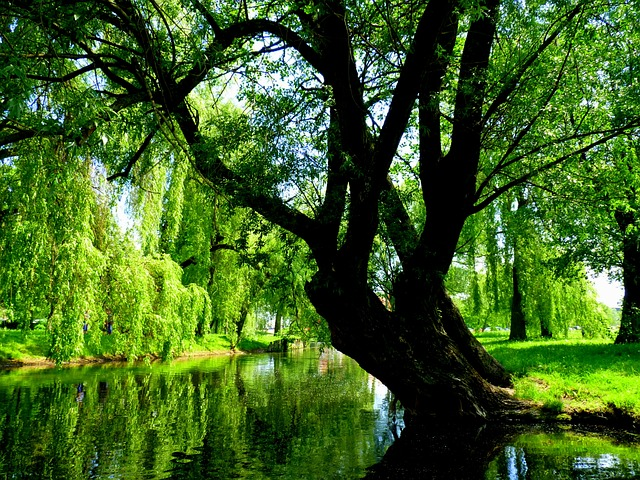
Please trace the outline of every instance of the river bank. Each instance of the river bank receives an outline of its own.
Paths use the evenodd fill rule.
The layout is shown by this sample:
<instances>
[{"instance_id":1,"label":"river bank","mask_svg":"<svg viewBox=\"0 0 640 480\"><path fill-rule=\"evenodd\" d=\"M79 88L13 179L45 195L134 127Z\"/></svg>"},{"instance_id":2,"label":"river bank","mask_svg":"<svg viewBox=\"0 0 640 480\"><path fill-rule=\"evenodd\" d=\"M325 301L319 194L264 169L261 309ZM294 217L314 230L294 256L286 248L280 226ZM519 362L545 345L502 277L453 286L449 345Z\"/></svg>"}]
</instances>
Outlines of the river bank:
<instances>
[{"instance_id":1,"label":"river bank","mask_svg":"<svg viewBox=\"0 0 640 480\"><path fill-rule=\"evenodd\" d=\"M640 344L615 345L611 339L584 339L580 337L553 339L539 339L522 342L510 342L506 332L478 333L478 338L492 355L498 359L512 375L514 396L529 401L538 406L546 416L560 421L612 425L620 425L625 428L636 429L640 427L640 398L637 393L640 382Z\"/></svg>"},{"instance_id":2,"label":"river bank","mask_svg":"<svg viewBox=\"0 0 640 480\"><path fill-rule=\"evenodd\" d=\"M542 417L557 422L615 425L634 430L640 427L640 398L637 394L640 381L640 345L614 345L611 340L574 338L538 340L523 342L509 342L505 332L478 333L480 340L491 354L495 356L513 376L513 393L516 398L530 402L540 410ZM0 330L0 368L35 367L54 367L55 363L45 357L48 346L45 331ZM185 346L184 350L172 358L187 358L264 352L279 338L267 333L259 333L240 341L236 349L232 349L230 339L224 335L208 335ZM127 361L124 356L108 353L106 345L103 353L85 352L64 365L81 365L110 362ZM159 359L159 355L146 355L146 359L153 361Z\"/></svg>"},{"instance_id":3,"label":"river bank","mask_svg":"<svg viewBox=\"0 0 640 480\"><path fill-rule=\"evenodd\" d=\"M48 343L47 334L43 330L25 331L6 329L0 329L0 368L39 367L56 367L55 362L47 358ZM231 340L225 335L210 334L188 344L184 349L172 358L184 358L264 352L269 349L270 345L281 338L267 333L259 332L249 337L241 339L236 348L232 348ZM87 348L77 356L63 365L82 365L111 362L128 362L127 356L107 352L109 339L105 336L102 352L98 353ZM160 355L150 353L137 359L160 360Z\"/></svg>"}]
</instances>

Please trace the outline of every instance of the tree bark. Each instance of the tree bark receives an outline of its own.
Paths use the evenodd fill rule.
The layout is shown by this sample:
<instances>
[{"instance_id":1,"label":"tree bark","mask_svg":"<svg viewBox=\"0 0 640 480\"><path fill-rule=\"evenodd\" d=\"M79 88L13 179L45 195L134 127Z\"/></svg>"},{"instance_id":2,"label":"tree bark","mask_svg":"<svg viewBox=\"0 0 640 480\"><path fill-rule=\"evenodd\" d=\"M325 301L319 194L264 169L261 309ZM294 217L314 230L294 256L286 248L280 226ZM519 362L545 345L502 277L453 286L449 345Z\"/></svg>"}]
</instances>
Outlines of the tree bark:
<instances>
[{"instance_id":1,"label":"tree bark","mask_svg":"<svg viewBox=\"0 0 640 480\"><path fill-rule=\"evenodd\" d=\"M336 271L319 271L307 286L307 293L320 314L327 319L335 347L358 361L362 367L384 383L397 397L405 408L408 420L443 416L459 418L490 418L498 412L518 405L504 389L495 386L485 379L485 375L506 383L508 377L496 361L481 361L490 359L482 347L474 343L467 328L453 328L461 317L440 283L425 284L420 282L407 282L401 295L396 296L397 311L390 312L383 306L377 297L364 283L354 282L347 272ZM488 367L492 362L495 371Z\"/></svg>"},{"instance_id":2,"label":"tree bark","mask_svg":"<svg viewBox=\"0 0 640 480\"><path fill-rule=\"evenodd\" d=\"M631 215L620 212L616 212L616 218L624 236L623 241L623 261L622 265L624 290L620 329L615 341L616 344L635 343L640 343L640 246L638 242L640 241L640 236L632 232L627 231L632 222Z\"/></svg>"},{"instance_id":3,"label":"tree bark","mask_svg":"<svg viewBox=\"0 0 640 480\"><path fill-rule=\"evenodd\" d=\"M240 342L242 335L244 327L249 311L249 307L248 300L245 300L240 310L238 319L235 323L235 340L232 340L231 345L231 349L235 349Z\"/></svg>"},{"instance_id":4,"label":"tree bark","mask_svg":"<svg viewBox=\"0 0 640 480\"><path fill-rule=\"evenodd\" d=\"M527 340L525 316L523 306L522 293L520 287L520 271L517 247L514 253L513 274L513 292L511 308L511 312L510 333L509 340Z\"/></svg>"},{"instance_id":5,"label":"tree bark","mask_svg":"<svg viewBox=\"0 0 640 480\"><path fill-rule=\"evenodd\" d=\"M545 317L541 317L540 321L541 335L542 338L552 338L553 334L550 328L549 323L550 323L549 318Z\"/></svg>"},{"instance_id":6,"label":"tree bark","mask_svg":"<svg viewBox=\"0 0 640 480\"><path fill-rule=\"evenodd\" d=\"M280 308L276 313L274 329L274 334L278 334L280 332L282 324L282 320L283 316Z\"/></svg>"}]
</instances>

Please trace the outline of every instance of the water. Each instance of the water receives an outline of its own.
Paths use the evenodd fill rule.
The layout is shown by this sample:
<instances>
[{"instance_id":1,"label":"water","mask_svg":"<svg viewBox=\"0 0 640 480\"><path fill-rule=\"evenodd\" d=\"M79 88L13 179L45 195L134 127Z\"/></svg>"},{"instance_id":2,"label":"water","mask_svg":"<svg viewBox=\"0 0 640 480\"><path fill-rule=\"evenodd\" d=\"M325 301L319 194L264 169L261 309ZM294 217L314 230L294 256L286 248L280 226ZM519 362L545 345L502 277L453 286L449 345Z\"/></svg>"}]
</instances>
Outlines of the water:
<instances>
[{"instance_id":1,"label":"water","mask_svg":"<svg viewBox=\"0 0 640 480\"><path fill-rule=\"evenodd\" d=\"M385 387L362 370L350 359L334 351L308 350L284 355L260 355L228 356L144 366L123 366L109 365L60 369L20 370L0 373L0 478L58 478L62 479L113 478L132 479L145 478L357 478L364 475L366 467L379 461L394 439L387 414L389 396Z\"/></svg>"},{"instance_id":2,"label":"water","mask_svg":"<svg viewBox=\"0 0 640 480\"><path fill-rule=\"evenodd\" d=\"M519 480L533 478L542 480L587 479L627 479L640 478L640 465L639 438L627 438L624 443L613 432L607 431L596 432L567 430L549 433L535 432L520 435L509 442L491 463L486 474L487 479Z\"/></svg>"},{"instance_id":3,"label":"water","mask_svg":"<svg viewBox=\"0 0 640 480\"><path fill-rule=\"evenodd\" d=\"M640 475L639 441L631 435L622 444L619 437L576 430L547 430L537 427L518 432L480 427L459 430L450 426L420 431L405 429L397 440L403 424L401 414L396 415L389 391L348 358L334 351L305 350L287 354L220 357L135 366L107 365L58 369L22 369L0 372L0 478L108 479L264 479L440 478L445 479L575 479L636 478Z\"/></svg>"}]
</instances>

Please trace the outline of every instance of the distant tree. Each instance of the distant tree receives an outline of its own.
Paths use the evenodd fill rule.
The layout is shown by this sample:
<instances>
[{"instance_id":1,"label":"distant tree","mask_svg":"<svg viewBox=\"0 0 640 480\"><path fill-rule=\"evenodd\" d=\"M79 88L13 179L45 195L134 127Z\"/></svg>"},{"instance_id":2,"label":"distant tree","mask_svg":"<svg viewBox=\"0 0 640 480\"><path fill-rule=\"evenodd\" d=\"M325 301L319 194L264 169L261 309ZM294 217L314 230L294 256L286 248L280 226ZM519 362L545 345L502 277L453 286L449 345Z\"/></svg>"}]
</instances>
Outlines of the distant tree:
<instances>
[{"instance_id":1,"label":"distant tree","mask_svg":"<svg viewBox=\"0 0 640 480\"><path fill-rule=\"evenodd\" d=\"M640 341L640 326L637 315L640 298L637 265L640 258L638 248L638 224L637 210L640 205L638 198L638 161L639 143L636 136L619 139L596 152L591 153L583 167L574 171L571 175L580 180L580 189L574 184L562 184L553 186L565 199L564 205L558 205L554 213L555 222L564 236L562 265L570 265L578 261L585 262L593 272L608 272L623 282L624 291L620 327L615 343L635 343Z\"/></svg>"},{"instance_id":2,"label":"distant tree","mask_svg":"<svg viewBox=\"0 0 640 480\"><path fill-rule=\"evenodd\" d=\"M475 235L475 228L464 232L456 268L450 270L447 280L451 289L457 293L456 300L467 319L473 319L474 323L469 324L475 328L500 327L509 326L511 340L524 340L531 336L566 336L570 326L582 326L585 336L607 336L611 316L603 306L598 304L594 290L587 277L584 266L575 259L572 264L564 264L564 229L559 229L549 216L548 208L554 209L558 199L543 190L531 186L518 193L517 197L503 196L499 215L495 210L490 235ZM489 300L476 318L477 300L473 299L474 291L491 292L496 287L503 299L496 309ZM468 257L479 255L479 264L470 264ZM474 221L487 221L481 216ZM502 272L496 276L495 270Z\"/></svg>"}]
</instances>

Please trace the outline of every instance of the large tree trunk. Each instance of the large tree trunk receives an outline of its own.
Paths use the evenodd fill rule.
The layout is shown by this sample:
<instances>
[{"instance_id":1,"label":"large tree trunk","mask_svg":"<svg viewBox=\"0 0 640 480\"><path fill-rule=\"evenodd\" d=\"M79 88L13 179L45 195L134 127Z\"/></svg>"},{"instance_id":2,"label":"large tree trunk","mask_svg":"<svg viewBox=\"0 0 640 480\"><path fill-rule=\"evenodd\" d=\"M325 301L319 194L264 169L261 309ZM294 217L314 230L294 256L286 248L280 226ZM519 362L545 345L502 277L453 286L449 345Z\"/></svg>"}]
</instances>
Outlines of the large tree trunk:
<instances>
[{"instance_id":1,"label":"large tree trunk","mask_svg":"<svg viewBox=\"0 0 640 480\"><path fill-rule=\"evenodd\" d=\"M406 282L404 292L396 296L397 310L389 312L374 293L363 283L357 282L345 272L320 270L306 287L309 295L318 312L328 320L334 346L356 360L362 367L384 383L395 394L405 408L407 418L424 419L431 416L465 418L489 418L508 407L518 405L505 390L490 383L485 376L504 384L508 378L501 366L491 358L469 333L464 324L460 325L461 317L439 281L428 285Z\"/></svg>"},{"instance_id":2,"label":"large tree trunk","mask_svg":"<svg viewBox=\"0 0 640 480\"><path fill-rule=\"evenodd\" d=\"M508 340L527 340L525 315L523 307L522 294L520 287L520 271L517 259L517 254L514 254L513 275L513 292L511 308L510 335Z\"/></svg>"},{"instance_id":3,"label":"large tree trunk","mask_svg":"<svg viewBox=\"0 0 640 480\"><path fill-rule=\"evenodd\" d=\"M274 329L274 334L278 334L280 331L282 327L282 320L283 316L280 307L276 313L276 315Z\"/></svg>"},{"instance_id":4,"label":"large tree trunk","mask_svg":"<svg viewBox=\"0 0 640 480\"><path fill-rule=\"evenodd\" d=\"M620 329L617 337L615 341L616 344L633 343L640 343L640 246L638 243L640 239L638 235L631 233L626 233L623 242L623 271L624 293ZM623 223L622 216L617 214L619 224Z\"/></svg>"},{"instance_id":5,"label":"large tree trunk","mask_svg":"<svg viewBox=\"0 0 640 480\"><path fill-rule=\"evenodd\" d=\"M389 111L379 134L373 135L368 126L367 109L347 26L347 11L343 2L324 2L318 19L303 14L300 18L312 35L323 78L331 92L327 145L327 172L324 201L313 218L243 182L217 158L205 155L209 147L201 148L199 127L184 104L176 111L184 137L194 150L200 172L220 187L252 209L306 241L314 256L318 270L306 290L318 313L328 321L334 346L360 363L363 368L383 382L403 404L408 418L428 418L435 415L445 418L489 418L509 407L519 406L501 386L509 383L507 372L473 338L443 286L443 279L451 264L463 224L472 213L475 199L483 127L484 83L483 69L487 69L498 11L498 0L480 2L486 13L472 21L460 59L458 90L455 96L455 121L450 135L449 152L443 156L440 129L441 115L433 101L440 93L447 70L458 38L458 8L454 1L429 1L416 28L412 51L404 63ZM420 97L420 177L426 214L422 233L417 233L415 225L390 184L388 174L419 93ZM369 262L382 215L403 270L394 286L395 311L387 310L367 283ZM379 210L380 200L387 208Z\"/></svg>"}]
</instances>

